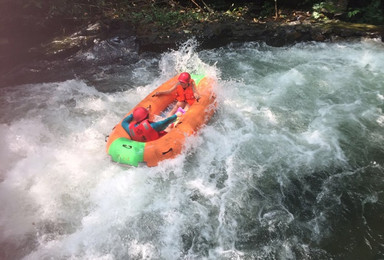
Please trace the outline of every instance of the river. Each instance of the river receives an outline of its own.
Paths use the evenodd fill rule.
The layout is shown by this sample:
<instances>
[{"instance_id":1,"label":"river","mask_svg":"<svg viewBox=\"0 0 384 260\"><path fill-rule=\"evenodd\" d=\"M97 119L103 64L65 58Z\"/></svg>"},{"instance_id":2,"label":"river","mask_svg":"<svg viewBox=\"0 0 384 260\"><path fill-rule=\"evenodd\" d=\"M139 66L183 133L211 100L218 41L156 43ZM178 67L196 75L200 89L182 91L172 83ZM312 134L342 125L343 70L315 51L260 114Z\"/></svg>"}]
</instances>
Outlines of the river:
<instances>
[{"instance_id":1,"label":"river","mask_svg":"<svg viewBox=\"0 0 384 260\"><path fill-rule=\"evenodd\" d=\"M132 49L116 48L101 52L95 49L77 56L92 64L93 73L85 72L69 80L49 83L2 86L0 90L0 259L96 259L103 260L126 259L384 259L384 45L379 41L371 40L346 43L303 43L287 47L276 48L255 42L231 45L209 50L199 50L197 41L190 40L177 49L158 54L137 54ZM174 159L165 161L156 167L125 167L111 162L105 151L105 137L129 110L156 87L177 73L185 70L209 75L217 80L218 111L197 136L188 138L185 152ZM114 55L126 60L118 64L94 62Z\"/></svg>"}]
</instances>

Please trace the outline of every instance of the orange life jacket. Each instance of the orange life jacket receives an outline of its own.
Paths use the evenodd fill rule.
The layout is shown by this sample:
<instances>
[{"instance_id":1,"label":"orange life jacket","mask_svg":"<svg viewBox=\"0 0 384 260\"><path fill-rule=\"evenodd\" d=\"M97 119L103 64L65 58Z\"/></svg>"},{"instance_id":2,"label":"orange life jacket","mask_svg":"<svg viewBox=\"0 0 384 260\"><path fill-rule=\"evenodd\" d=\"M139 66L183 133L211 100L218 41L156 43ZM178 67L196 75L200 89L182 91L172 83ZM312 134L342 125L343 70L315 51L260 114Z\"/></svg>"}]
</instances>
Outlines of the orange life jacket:
<instances>
[{"instance_id":1,"label":"orange life jacket","mask_svg":"<svg viewBox=\"0 0 384 260\"><path fill-rule=\"evenodd\" d=\"M194 103L195 99L193 90L192 83L193 80L191 80L187 87L185 89L180 85L181 84L177 85L176 94L176 98L177 100L182 102L186 102L190 105L192 105Z\"/></svg>"},{"instance_id":2,"label":"orange life jacket","mask_svg":"<svg viewBox=\"0 0 384 260\"><path fill-rule=\"evenodd\" d=\"M129 134L133 141L146 142L155 140L159 138L160 136L158 132L151 127L150 123L147 119L142 121L136 126L134 126L138 123L136 121L132 121L129 125Z\"/></svg>"}]
</instances>

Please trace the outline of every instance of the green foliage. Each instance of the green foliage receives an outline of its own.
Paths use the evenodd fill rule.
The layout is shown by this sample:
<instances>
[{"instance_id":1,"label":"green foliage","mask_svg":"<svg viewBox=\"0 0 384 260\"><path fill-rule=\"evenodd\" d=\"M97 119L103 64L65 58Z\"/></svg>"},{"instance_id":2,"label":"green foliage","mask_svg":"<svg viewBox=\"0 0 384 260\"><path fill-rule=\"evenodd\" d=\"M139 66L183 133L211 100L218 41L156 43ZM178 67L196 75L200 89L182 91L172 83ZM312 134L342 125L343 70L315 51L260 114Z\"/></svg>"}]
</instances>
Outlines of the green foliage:
<instances>
[{"instance_id":1,"label":"green foliage","mask_svg":"<svg viewBox=\"0 0 384 260\"><path fill-rule=\"evenodd\" d=\"M370 4L366 7L361 10L363 14L361 21L366 23L379 24L383 24L384 22L384 15L381 0L372 0Z\"/></svg>"},{"instance_id":2,"label":"green foliage","mask_svg":"<svg viewBox=\"0 0 384 260\"><path fill-rule=\"evenodd\" d=\"M347 12L347 17L350 19L354 17L358 14L362 12L361 11L360 9L353 9L355 10L351 10Z\"/></svg>"},{"instance_id":3,"label":"green foliage","mask_svg":"<svg viewBox=\"0 0 384 260\"><path fill-rule=\"evenodd\" d=\"M163 8L155 7L146 10L142 10L130 13L129 16L126 16L126 19L136 24L141 23L155 23L165 28L170 27L178 26L188 22L192 20L200 20L205 19L205 15L199 12L189 11L190 12L180 11L176 11Z\"/></svg>"},{"instance_id":4,"label":"green foliage","mask_svg":"<svg viewBox=\"0 0 384 260\"><path fill-rule=\"evenodd\" d=\"M274 14L275 7L274 5L274 1L268 0L270 1L265 1L262 6L259 16L261 18L269 17L270 16Z\"/></svg>"},{"instance_id":5,"label":"green foliage","mask_svg":"<svg viewBox=\"0 0 384 260\"><path fill-rule=\"evenodd\" d=\"M372 0L367 6L360 8L350 8L347 13L347 15L348 21L361 23L376 24L383 24L384 22L384 14L382 6L382 0Z\"/></svg>"},{"instance_id":6,"label":"green foliage","mask_svg":"<svg viewBox=\"0 0 384 260\"><path fill-rule=\"evenodd\" d=\"M313 5L312 10L313 8L313 12L312 15L314 19L321 19L325 20L329 18L329 16L333 16L334 15L338 12L340 11L334 1L324 1L326 2L321 2Z\"/></svg>"},{"instance_id":7,"label":"green foliage","mask_svg":"<svg viewBox=\"0 0 384 260\"><path fill-rule=\"evenodd\" d=\"M375 24L384 24L384 16L382 0L372 0L363 7L355 7L351 6L348 11L341 10L338 6L336 0L327 0L329 1L324 1L314 4L312 8L313 9L312 18L319 20L325 20L333 17L337 14L339 14L341 19L344 19L351 22L355 22Z\"/></svg>"},{"instance_id":8,"label":"green foliage","mask_svg":"<svg viewBox=\"0 0 384 260\"><path fill-rule=\"evenodd\" d=\"M208 3L210 7L215 8L209 12L205 12L202 10L196 10L195 6L191 0L173 0L169 1L159 0L2 0L10 3L14 6L13 10L19 10L20 13L28 13L40 18L47 23L52 19L78 20L97 19L104 17L121 19L138 23L155 23L167 27L181 25L193 20L207 20L225 16L226 18L235 19L240 19L251 12L253 17L265 18L275 15L275 0L243 0L239 1L219 0L202 1L196 0L199 4ZM331 19L336 16L340 19L344 19L349 21L378 24L384 24L384 14L383 12L384 0L368 0L361 6L362 1L348 1L348 9L340 7L340 0L315 0L291 1L287 0L283 1L279 0L280 8L284 8L284 5L294 8L312 7L312 15L314 19L322 20ZM184 7L186 4L189 8ZM179 3L184 3L184 6Z\"/></svg>"},{"instance_id":9,"label":"green foliage","mask_svg":"<svg viewBox=\"0 0 384 260\"><path fill-rule=\"evenodd\" d=\"M224 14L229 17L236 19L238 19L243 16L249 11L248 7L240 7L242 6L237 7L236 8L234 4L232 4L230 9L227 10Z\"/></svg>"},{"instance_id":10,"label":"green foliage","mask_svg":"<svg viewBox=\"0 0 384 260\"><path fill-rule=\"evenodd\" d=\"M177 25L181 24L184 20L185 19L183 13L177 11L167 10L168 9L153 8L151 13L150 14L151 19L155 22L164 27L176 26Z\"/></svg>"}]
</instances>

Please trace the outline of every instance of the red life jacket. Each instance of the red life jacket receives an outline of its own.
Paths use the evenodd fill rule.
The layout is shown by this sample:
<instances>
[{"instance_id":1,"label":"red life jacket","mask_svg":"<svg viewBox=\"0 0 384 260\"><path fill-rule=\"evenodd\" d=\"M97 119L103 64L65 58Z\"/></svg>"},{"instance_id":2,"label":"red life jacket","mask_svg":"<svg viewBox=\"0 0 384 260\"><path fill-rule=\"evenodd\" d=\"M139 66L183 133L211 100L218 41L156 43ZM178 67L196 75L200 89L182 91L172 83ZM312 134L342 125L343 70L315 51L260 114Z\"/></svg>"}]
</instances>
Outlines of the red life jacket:
<instances>
[{"instance_id":1,"label":"red life jacket","mask_svg":"<svg viewBox=\"0 0 384 260\"><path fill-rule=\"evenodd\" d=\"M158 139L160 136L158 132L151 127L150 123L147 118L146 120L141 121L137 126L134 126L138 123L136 121L132 121L129 125L129 134L134 141L145 142L152 141Z\"/></svg>"},{"instance_id":2,"label":"red life jacket","mask_svg":"<svg viewBox=\"0 0 384 260\"><path fill-rule=\"evenodd\" d=\"M177 94L176 98L177 100L182 102L186 102L190 105L192 105L194 103L195 99L193 90L192 85L192 79L185 89L180 85L181 84L177 85L176 94Z\"/></svg>"}]
</instances>

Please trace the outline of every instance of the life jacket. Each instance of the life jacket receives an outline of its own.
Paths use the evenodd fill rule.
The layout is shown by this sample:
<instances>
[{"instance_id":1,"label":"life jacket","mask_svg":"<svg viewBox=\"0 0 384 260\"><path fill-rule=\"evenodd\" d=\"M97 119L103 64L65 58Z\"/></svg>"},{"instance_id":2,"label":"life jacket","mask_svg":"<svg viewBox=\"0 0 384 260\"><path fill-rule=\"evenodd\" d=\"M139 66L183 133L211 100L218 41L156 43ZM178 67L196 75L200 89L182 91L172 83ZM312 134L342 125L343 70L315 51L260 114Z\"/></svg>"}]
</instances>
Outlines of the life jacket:
<instances>
[{"instance_id":1,"label":"life jacket","mask_svg":"<svg viewBox=\"0 0 384 260\"><path fill-rule=\"evenodd\" d=\"M179 84L176 89L176 98L177 100L182 102L186 102L190 105L192 105L194 103L195 99L193 90L192 85L192 79L185 89Z\"/></svg>"},{"instance_id":2,"label":"life jacket","mask_svg":"<svg viewBox=\"0 0 384 260\"><path fill-rule=\"evenodd\" d=\"M132 121L129 125L129 134L132 139L132 140L142 142L147 142L155 140L159 138L160 136L158 132L152 128L148 119L146 119L142 121L136 126L134 126L138 123L136 121Z\"/></svg>"}]
</instances>

